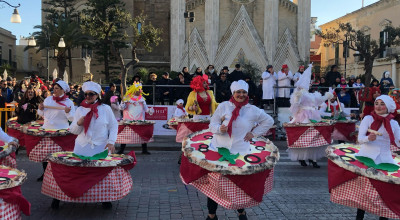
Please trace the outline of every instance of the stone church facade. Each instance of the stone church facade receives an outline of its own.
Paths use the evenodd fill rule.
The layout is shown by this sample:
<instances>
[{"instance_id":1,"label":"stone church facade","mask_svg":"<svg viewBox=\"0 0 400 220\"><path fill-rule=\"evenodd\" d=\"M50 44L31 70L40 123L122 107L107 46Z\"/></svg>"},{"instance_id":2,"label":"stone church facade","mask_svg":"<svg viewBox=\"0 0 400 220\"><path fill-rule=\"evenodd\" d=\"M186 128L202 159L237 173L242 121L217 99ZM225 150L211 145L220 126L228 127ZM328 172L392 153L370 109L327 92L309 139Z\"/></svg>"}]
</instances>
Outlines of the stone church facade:
<instances>
[{"instance_id":1,"label":"stone church facade","mask_svg":"<svg viewBox=\"0 0 400 220\"><path fill-rule=\"evenodd\" d=\"M241 59L257 64L263 71L268 64L274 65L278 70L285 62L294 73L297 69L300 61L309 61L311 6L311 0L172 0L124 0L126 8L134 17L142 12L148 16L148 20L156 27L162 29L162 42L151 52L147 52L143 49L138 48L138 57L141 61L139 67L145 67L151 71L181 71L182 67L190 65L192 69L196 67L206 68L210 64L214 64L217 70L225 66L233 67L236 62ZM85 70L83 57L86 53L85 48L78 48L73 50L73 72L74 78L69 81L78 82ZM95 81L104 80L104 76L101 72L103 68L102 64L97 61L93 53L91 68ZM191 24L184 17L184 11L195 12L195 21ZM84 9L84 1L77 1L77 10ZM50 67L50 73L56 66L56 61L51 58ZM42 54L42 63L46 66L46 55L45 50ZM125 54L126 61L132 59L128 50ZM131 69L130 76L138 69Z\"/></svg>"}]
</instances>

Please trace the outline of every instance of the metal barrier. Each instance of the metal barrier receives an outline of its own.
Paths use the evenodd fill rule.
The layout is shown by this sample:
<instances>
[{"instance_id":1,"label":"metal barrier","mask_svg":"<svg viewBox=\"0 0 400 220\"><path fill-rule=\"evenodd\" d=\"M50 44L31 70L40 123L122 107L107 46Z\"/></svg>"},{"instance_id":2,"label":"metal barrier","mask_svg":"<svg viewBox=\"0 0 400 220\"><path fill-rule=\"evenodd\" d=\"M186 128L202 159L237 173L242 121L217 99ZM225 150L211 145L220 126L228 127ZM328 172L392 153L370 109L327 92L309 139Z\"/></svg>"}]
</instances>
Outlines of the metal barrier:
<instances>
[{"instance_id":1,"label":"metal barrier","mask_svg":"<svg viewBox=\"0 0 400 220\"><path fill-rule=\"evenodd\" d=\"M0 109L0 117L1 127L5 126L3 127L6 129L3 131L7 133L7 122L9 118L9 117L13 117L12 114L14 111L15 113L15 107L7 106L9 107L1 108ZM4 117L3 119L3 112L5 112Z\"/></svg>"}]
</instances>

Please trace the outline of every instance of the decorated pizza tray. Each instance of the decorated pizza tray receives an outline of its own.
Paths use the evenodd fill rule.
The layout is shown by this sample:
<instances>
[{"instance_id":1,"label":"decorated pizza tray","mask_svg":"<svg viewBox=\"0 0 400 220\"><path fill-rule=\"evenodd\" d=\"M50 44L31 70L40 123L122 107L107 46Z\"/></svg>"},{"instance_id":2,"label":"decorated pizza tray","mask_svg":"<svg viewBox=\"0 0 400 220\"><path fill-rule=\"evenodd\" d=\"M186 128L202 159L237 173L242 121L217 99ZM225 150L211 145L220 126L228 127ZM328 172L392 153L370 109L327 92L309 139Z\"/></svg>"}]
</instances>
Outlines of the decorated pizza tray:
<instances>
[{"instance_id":1,"label":"decorated pizza tray","mask_svg":"<svg viewBox=\"0 0 400 220\"><path fill-rule=\"evenodd\" d=\"M177 126L178 124L178 123L174 117L170 119L167 121L167 124L170 126Z\"/></svg>"},{"instance_id":2,"label":"decorated pizza tray","mask_svg":"<svg viewBox=\"0 0 400 220\"><path fill-rule=\"evenodd\" d=\"M1 166L0 164L0 190L11 188L21 185L26 179L27 174L25 172L12 168L5 166Z\"/></svg>"},{"instance_id":3,"label":"decorated pizza tray","mask_svg":"<svg viewBox=\"0 0 400 220\"><path fill-rule=\"evenodd\" d=\"M7 122L7 127L13 129L17 130L21 130L23 127L23 125L17 122L17 117L12 117L14 118L10 118Z\"/></svg>"},{"instance_id":4,"label":"decorated pizza tray","mask_svg":"<svg viewBox=\"0 0 400 220\"><path fill-rule=\"evenodd\" d=\"M373 168L372 167L368 167L356 159L355 155L360 151L360 145L351 144L347 144L332 145L328 147L326 151L328 159L329 159L336 164L344 169L348 170L357 174L370 178L394 184L400 184L400 169L394 172L390 172ZM396 163L400 166L400 155L393 154L394 159Z\"/></svg>"},{"instance_id":5,"label":"decorated pizza tray","mask_svg":"<svg viewBox=\"0 0 400 220\"><path fill-rule=\"evenodd\" d=\"M265 170L273 168L279 159L279 149L270 141L263 137L253 138L250 143L251 149L251 153L243 156L241 155L235 159L235 163L234 165L226 161L219 161L222 156L217 151L210 148L211 139L213 138L213 133L208 129L193 133L185 138L182 145L182 150L191 163L193 163L209 171L221 173L224 175L249 175L264 171Z\"/></svg>"},{"instance_id":6,"label":"decorated pizza tray","mask_svg":"<svg viewBox=\"0 0 400 220\"><path fill-rule=\"evenodd\" d=\"M121 120L120 122L119 120L119 125L150 125L155 124L155 121L143 120Z\"/></svg>"},{"instance_id":7,"label":"decorated pizza tray","mask_svg":"<svg viewBox=\"0 0 400 220\"><path fill-rule=\"evenodd\" d=\"M356 123L359 121L351 119L349 120L336 120L326 119L322 119L322 122L331 123L329 124L340 123Z\"/></svg>"},{"instance_id":8,"label":"decorated pizza tray","mask_svg":"<svg viewBox=\"0 0 400 220\"><path fill-rule=\"evenodd\" d=\"M7 144L3 143L5 142L0 141L0 159L5 157L11 154L12 152L16 151L16 147L11 145L11 146Z\"/></svg>"},{"instance_id":9,"label":"decorated pizza tray","mask_svg":"<svg viewBox=\"0 0 400 220\"><path fill-rule=\"evenodd\" d=\"M333 121L330 121L328 122L309 123L284 123L283 126L286 127L300 127L304 126L302 127L323 126L330 126L335 124L335 122Z\"/></svg>"},{"instance_id":10,"label":"decorated pizza tray","mask_svg":"<svg viewBox=\"0 0 400 220\"><path fill-rule=\"evenodd\" d=\"M133 163L134 162L134 158L128 155L118 154L114 154L108 155L108 157L104 159L96 160L84 160L77 157L72 154L74 153L69 151L65 151L63 152L59 152L51 154L48 157L49 160L55 163L62 164L69 166L90 167L112 167L121 166Z\"/></svg>"},{"instance_id":11,"label":"decorated pizza tray","mask_svg":"<svg viewBox=\"0 0 400 220\"><path fill-rule=\"evenodd\" d=\"M67 129L45 129L41 126L43 126L43 121L35 121L28 123L26 127L25 125L22 130L23 133L34 136L48 137L65 136L70 134L69 130Z\"/></svg>"},{"instance_id":12,"label":"decorated pizza tray","mask_svg":"<svg viewBox=\"0 0 400 220\"><path fill-rule=\"evenodd\" d=\"M210 123L210 120L206 120L200 119L195 120L192 118L185 118L181 119L177 119L176 121L179 123L187 122L202 123Z\"/></svg>"}]
</instances>

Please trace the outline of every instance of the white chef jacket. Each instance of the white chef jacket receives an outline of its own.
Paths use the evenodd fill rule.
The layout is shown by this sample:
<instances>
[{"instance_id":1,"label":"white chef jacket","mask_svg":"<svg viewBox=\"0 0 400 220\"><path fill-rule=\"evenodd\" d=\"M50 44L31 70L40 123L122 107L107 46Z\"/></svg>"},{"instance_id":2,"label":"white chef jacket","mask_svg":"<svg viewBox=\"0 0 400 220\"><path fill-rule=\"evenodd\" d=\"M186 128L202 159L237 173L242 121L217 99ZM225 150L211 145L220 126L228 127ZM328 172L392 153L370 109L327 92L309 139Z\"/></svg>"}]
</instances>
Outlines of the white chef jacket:
<instances>
[{"instance_id":1,"label":"white chef jacket","mask_svg":"<svg viewBox=\"0 0 400 220\"><path fill-rule=\"evenodd\" d=\"M44 121L43 128L48 129L66 129L70 126L69 125L68 121L72 121L74 118L75 109L74 104L68 97L66 100L60 102L71 108L71 112L67 113L63 110L52 109L46 108L42 111L43 110L38 109L37 113L44 118ZM59 104L55 101L53 100L53 96L50 96L45 99L43 104L46 106L62 107L66 107L64 106Z\"/></svg>"},{"instance_id":2,"label":"white chef jacket","mask_svg":"<svg viewBox=\"0 0 400 220\"><path fill-rule=\"evenodd\" d=\"M86 108L82 106L78 107L75 114L74 119L72 123L69 128L71 133L78 135L75 141L74 153L78 155L90 157L104 151L107 144L114 144L117 138L118 130L118 123L114 115L110 106L102 104L97 107L98 109L98 118L96 119L94 113L87 132L85 135L83 124L82 126L77 125L77 121L88 113L90 112L90 108Z\"/></svg>"},{"instance_id":3,"label":"white chef jacket","mask_svg":"<svg viewBox=\"0 0 400 220\"><path fill-rule=\"evenodd\" d=\"M19 141L14 138L6 134L2 129L1 127L0 129L0 140L6 143L8 143L14 141Z\"/></svg>"},{"instance_id":4,"label":"white chef jacket","mask_svg":"<svg viewBox=\"0 0 400 220\"><path fill-rule=\"evenodd\" d=\"M293 75L293 79L294 83L295 83L299 80L302 75L302 74L303 73L297 72Z\"/></svg>"},{"instance_id":5,"label":"white chef jacket","mask_svg":"<svg viewBox=\"0 0 400 220\"><path fill-rule=\"evenodd\" d=\"M182 116L186 116L188 115L184 107L182 108L185 110L182 110L178 108L175 109L174 115L175 119L178 119Z\"/></svg>"},{"instance_id":6,"label":"white chef jacket","mask_svg":"<svg viewBox=\"0 0 400 220\"><path fill-rule=\"evenodd\" d=\"M327 106L326 102L325 102L320 105L319 111L322 117L332 117L331 112L327 112L327 110L326 112ZM332 102L331 104L333 107L336 112L336 107L338 104L336 100L333 104ZM344 109L344 104L342 103L340 103L341 107L341 109Z\"/></svg>"},{"instance_id":7,"label":"white chef jacket","mask_svg":"<svg viewBox=\"0 0 400 220\"><path fill-rule=\"evenodd\" d=\"M276 85L277 75L274 71L274 73L270 73L265 71L262 75L263 83L263 88L262 86L263 92L263 99L274 99L275 95L274 92L275 94L274 86Z\"/></svg>"},{"instance_id":8,"label":"white chef jacket","mask_svg":"<svg viewBox=\"0 0 400 220\"><path fill-rule=\"evenodd\" d=\"M215 149L219 147L223 147L229 149L232 154L240 153L242 155L247 155L250 151L250 143L244 141L244 138L248 132L252 132L255 137L260 136L266 133L274 124L274 120L262 110L253 105L248 104L242 107L240 110L238 118L233 122L232 127L232 134L230 138L228 133L220 133L220 127L222 123L227 126L228 126L232 113L236 106L231 101L225 101L220 104L217 108L211 119L209 127L211 131L214 135L211 141L211 148ZM257 125L254 129L254 127L257 123ZM221 120L224 118L224 121Z\"/></svg>"},{"instance_id":9,"label":"white chef jacket","mask_svg":"<svg viewBox=\"0 0 400 220\"><path fill-rule=\"evenodd\" d=\"M395 164L397 163L393 160L390 148L390 138L383 124L378 130L383 136L377 136L375 141L368 141L367 131L370 127L374 120L372 116L370 115L364 117L360 124L358 137L358 141L361 145L361 149L357 154L357 156L362 156L367 157L373 159L376 164L385 163L390 163ZM400 140L399 142L400 134L400 129L399 124L394 120L390 121L391 126L394 136L396 145L400 147Z\"/></svg>"},{"instance_id":10,"label":"white chef jacket","mask_svg":"<svg viewBox=\"0 0 400 220\"><path fill-rule=\"evenodd\" d=\"M291 86L291 80L293 79L293 75L291 71L289 71L287 75L284 72L280 71L279 70L277 77L278 75L278 87L282 86ZM289 98L290 96L290 88L278 88L278 97Z\"/></svg>"}]
</instances>

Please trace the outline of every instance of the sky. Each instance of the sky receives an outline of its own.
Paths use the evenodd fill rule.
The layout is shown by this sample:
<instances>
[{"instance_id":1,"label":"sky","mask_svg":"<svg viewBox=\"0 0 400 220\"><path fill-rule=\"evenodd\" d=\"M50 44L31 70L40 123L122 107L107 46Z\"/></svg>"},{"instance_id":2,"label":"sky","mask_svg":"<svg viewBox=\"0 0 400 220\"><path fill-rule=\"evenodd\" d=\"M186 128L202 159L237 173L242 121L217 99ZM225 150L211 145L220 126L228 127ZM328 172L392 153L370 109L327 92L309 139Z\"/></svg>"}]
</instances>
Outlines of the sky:
<instances>
[{"instance_id":1,"label":"sky","mask_svg":"<svg viewBox=\"0 0 400 220\"><path fill-rule=\"evenodd\" d=\"M0 27L10 31L17 37L17 44L20 36L28 36L35 31L33 27L41 23L41 0L7 0L10 4L15 5L21 4L21 7L18 8L21 18L22 22L20 24L10 23L10 19L14 9L10 7L4 3L0 3ZM311 0L312 2L311 17L318 17L317 22L317 26L340 17L346 14L361 8L362 4L362 0ZM364 6L377 2L379 0L364 0Z\"/></svg>"}]
</instances>

